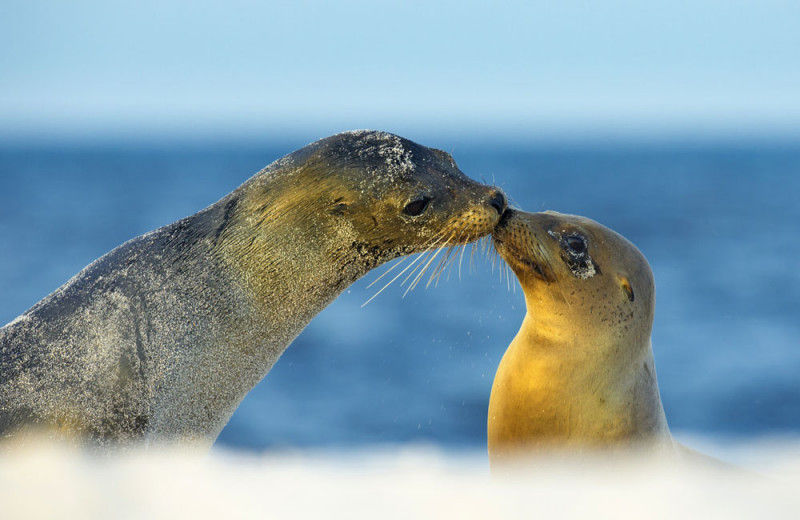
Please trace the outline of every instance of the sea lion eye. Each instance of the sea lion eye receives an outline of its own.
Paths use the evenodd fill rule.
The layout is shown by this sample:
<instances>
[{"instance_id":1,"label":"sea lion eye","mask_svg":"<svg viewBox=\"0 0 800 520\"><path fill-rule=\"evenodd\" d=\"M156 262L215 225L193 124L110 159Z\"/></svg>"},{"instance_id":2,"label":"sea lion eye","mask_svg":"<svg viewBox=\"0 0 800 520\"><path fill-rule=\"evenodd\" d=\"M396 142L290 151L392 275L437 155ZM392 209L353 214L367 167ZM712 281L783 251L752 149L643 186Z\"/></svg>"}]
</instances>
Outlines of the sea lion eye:
<instances>
[{"instance_id":1,"label":"sea lion eye","mask_svg":"<svg viewBox=\"0 0 800 520\"><path fill-rule=\"evenodd\" d=\"M586 241L582 236L578 235L569 235L564 238L564 247L571 253L576 255L580 255L584 254L587 250L587 245Z\"/></svg>"},{"instance_id":2,"label":"sea lion eye","mask_svg":"<svg viewBox=\"0 0 800 520\"><path fill-rule=\"evenodd\" d=\"M418 216L422 214L427 208L431 200L431 199L427 197L423 197L423 198L413 201L406 205L403 211L406 215L413 216Z\"/></svg>"},{"instance_id":3,"label":"sea lion eye","mask_svg":"<svg viewBox=\"0 0 800 520\"><path fill-rule=\"evenodd\" d=\"M588 251L588 244L586 239L581 235L574 232L570 234L566 235L553 231L548 231L549 235L558 241L563 251L561 257L571 271L574 276L583 280L594 277L597 274L601 274L600 266L595 264Z\"/></svg>"}]
</instances>

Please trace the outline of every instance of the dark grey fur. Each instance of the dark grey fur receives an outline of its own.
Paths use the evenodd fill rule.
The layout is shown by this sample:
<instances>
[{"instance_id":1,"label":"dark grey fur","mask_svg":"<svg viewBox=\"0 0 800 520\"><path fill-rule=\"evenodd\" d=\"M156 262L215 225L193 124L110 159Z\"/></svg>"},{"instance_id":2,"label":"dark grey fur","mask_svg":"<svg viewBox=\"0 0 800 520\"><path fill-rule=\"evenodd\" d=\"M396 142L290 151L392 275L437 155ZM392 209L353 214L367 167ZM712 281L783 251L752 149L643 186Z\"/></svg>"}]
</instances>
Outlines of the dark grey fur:
<instances>
[{"instance_id":1,"label":"dark grey fur","mask_svg":"<svg viewBox=\"0 0 800 520\"><path fill-rule=\"evenodd\" d=\"M494 215L490 200L497 192L466 178L447 155L392 135L375 132L352 132L320 140L267 167L235 191L203 211L125 243L93 263L17 319L0 330L0 435L13 436L30 429L65 432L104 446L134 440L212 443L247 392L260 381L306 324L352 282L377 265L395 257L424 249L435 231L459 215ZM388 229L407 226L398 237L382 229L384 219L376 208L369 233L362 233L365 206L391 188L409 199L393 203L399 208L423 191L441 198L427 222L408 218L384 225ZM287 196L282 190L304 191L296 183L320 178L316 200L298 202L276 217L268 207ZM345 195L326 192L332 168L335 188L340 176L353 186ZM264 198L263 217L251 215L254 197ZM490 233L496 216L477 233Z\"/></svg>"}]
</instances>

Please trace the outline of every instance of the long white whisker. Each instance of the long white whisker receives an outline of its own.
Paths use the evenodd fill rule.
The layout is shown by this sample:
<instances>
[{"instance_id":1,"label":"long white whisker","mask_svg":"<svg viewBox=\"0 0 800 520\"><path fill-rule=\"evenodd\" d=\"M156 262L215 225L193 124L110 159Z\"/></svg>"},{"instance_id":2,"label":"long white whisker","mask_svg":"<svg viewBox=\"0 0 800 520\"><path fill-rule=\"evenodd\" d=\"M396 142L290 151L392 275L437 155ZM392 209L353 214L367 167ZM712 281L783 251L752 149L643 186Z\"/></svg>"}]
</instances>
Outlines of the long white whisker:
<instances>
[{"instance_id":1,"label":"long white whisker","mask_svg":"<svg viewBox=\"0 0 800 520\"><path fill-rule=\"evenodd\" d=\"M454 230L450 237L448 239L448 243L453 243L454 241L456 245L448 248L448 252L442 259L434 270L426 286L426 288L430 286L431 281L435 278L436 280L436 286L438 286L438 280L442 273L450 262L454 259L453 252L457 250L460 244L466 230L467 225L463 225L460 230L458 229ZM448 278L449 280L449 273Z\"/></svg>"},{"instance_id":2,"label":"long white whisker","mask_svg":"<svg viewBox=\"0 0 800 520\"><path fill-rule=\"evenodd\" d=\"M386 284L361 306L362 308L368 304L393 283L399 278L414 265L424 256L424 253L420 254L399 273Z\"/></svg>"},{"instance_id":3,"label":"long white whisker","mask_svg":"<svg viewBox=\"0 0 800 520\"><path fill-rule=\"evenodd\" d=\"M448 263L447 272L447 278L448 282L452 273L454 263L455 263L458 256L458 250L461 249L463 250L466 246L463 244L457 245L454 250L454 253L450 259Z\"/></svg>"},{"instance_id":4,"label":"long white whisker","mask_svg":"<svg viewBox=\"0 0 800 520\"><path fill-rule=\"evenodd\" d=\"M471 244L470 253L470 265L469 263L470 269L470 273L472 273L476 270L474 261L475 249L475 243Z\"/></svg>"},{"instance_id":5,"label":"long white whisker","mask_svg":"<svg viewBox=\"0 0 800 520\"><path fill-rule=\"evenodd\" d=\"M438 254L443 250L439 248L430 258L423 269L419 272L404 294L403 297L417 285L419 281L422 277Z\"/></svg>"},{"instance_id":6,"label":"long white whisker","mask_svg":"<svg viewBox=\"0 0 800 520\"><path fill-rule=\"evenodd\" d=\"M401 282L401 286L407 282L427 259L431 257L431 254L438 250L440 244L452 238L454 232L448 237L448 230L444 230L432 237L420 247L424 250L419 254L401 271L396 275L361 306L363 308L408 271L412 269L411 273ZM407 257L403 257L401 260L393 265L377 279L370 284L368 288L373 286L376 282L382 278L399 265L404 262ZM411 268L417 264L417 268Z\"/></svg>"},{"instance_id":7,"label":"long white whisker","mask_svg":"<svg viewBox=\"0 0 800 520\"><path fill-rule=\"evenodd\" d=\"M452 256L453 251L456 246L448 246L445 254L439 261L433 271L426 286L427 289L434 280L436 280L436 286L438 286L438 281L439 277L446 266L448 259Z\"/></svg>"},{"instance_id":8,"label":"long white whisker","mask_svg":"<svg viewBox=\"0 0 800 520\"><path fill-rule=\"evenodd\" d=\"M429 250L419 256L422 260L403 280L400 284L401 287L405 285L409 280L413 278L419 269L425 264L426 260L432 256L436 250Z\"/></svg>"},{"instance_id":9,"label":"long white whisker","mask_svg":"<svg viewBox=\"0 0 800 520\"><path fill-rule=\"evenodd\" d=\"M399 258L397 262L394 263L377 278L369 284L366 288L369 289L393 270L400 265L406 261L410 257L406 256L402 256L404 257Z\"/></svg>"},{"instance_id":10,"label":"long white whisker","mask_svg":"<svg viewBox=\"0 0 800 520\"><path fill-rule=\"evenodd\" d=\"M435 279L435 286L438 287L438 283L442 273L444 272L452 260L454 252L458 249L459 246L449 246L446 253L439 262L437 266L431 276L426 286L426 288L430 286Z\"/></svg>"},{"instance_id":11,"label":"long white whisker","mask_svg":"<svg viewBox=\"0 0 800 520\"><path fill-rule=\"evenodd\" d=\"M464 255L466 248L466 243L462 248L459 260L459 265L458 272L459 280L461 280L462 272L462 266Z\"/></svg>"}]
</instances>

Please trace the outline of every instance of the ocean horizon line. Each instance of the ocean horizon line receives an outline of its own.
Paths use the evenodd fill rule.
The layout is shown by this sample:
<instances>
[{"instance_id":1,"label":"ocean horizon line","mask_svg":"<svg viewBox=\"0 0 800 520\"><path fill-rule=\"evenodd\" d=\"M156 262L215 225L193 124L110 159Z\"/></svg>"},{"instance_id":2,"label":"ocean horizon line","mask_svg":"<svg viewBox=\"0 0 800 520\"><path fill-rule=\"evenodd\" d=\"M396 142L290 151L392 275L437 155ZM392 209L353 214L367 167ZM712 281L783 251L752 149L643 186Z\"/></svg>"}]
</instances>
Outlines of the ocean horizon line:
<instances>
[{"instance_id":1,"label":"ocean horizon line","mask_svg":"<svg viewBox=\"0 0 800 520\"><path fill-rule=\"evenodd\" d=\"M800 148L800 131L710 132L697 132L685 131L644 133L639 132L584 130L546 132L539 130L511 130L507 132L497 132L475 129L460 129L455 131L371 126L370 129L393 133L428 146L441 148L457 154L457 147L484 148L576 150L618 149L623 150L671 149L796 149ZM73 133L15 132L0 128L0 151L49 150L108 150L129 151L158 149L239 148L250 150L266 146L270 148L287 148L287 153L306 144L333 134L359 129L345 126L336 129L326 125L318 128L290 129L265 129L254 132L192 132L94 131Z\"/></svg>"}]
</instances>

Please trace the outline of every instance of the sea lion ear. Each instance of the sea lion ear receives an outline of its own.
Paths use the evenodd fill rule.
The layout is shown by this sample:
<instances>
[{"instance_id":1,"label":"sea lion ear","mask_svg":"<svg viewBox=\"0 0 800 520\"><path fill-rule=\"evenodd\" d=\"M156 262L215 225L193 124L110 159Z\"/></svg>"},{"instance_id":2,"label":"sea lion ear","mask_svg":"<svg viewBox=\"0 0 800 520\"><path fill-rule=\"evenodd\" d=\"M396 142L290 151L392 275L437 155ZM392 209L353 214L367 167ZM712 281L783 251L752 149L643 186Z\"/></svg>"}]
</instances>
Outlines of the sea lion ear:
<instances>
[{"instance_id":1,"label":"sea lion ear","mask_svg":"<svg viewBox=\"0 0 800 520\"><path fill-rule=\"evenodd\" d=\"M633 289L627 277L620 277L620 281L622 288L625 292L630 302L633 302L635 297Z\"/></svg>"},{"instance_id":2,"label":"sea lion ear","mask_svg":"<svg viewBox=\"0 0 800 520\"><path fill-rule=\"evenodd\" d=\"M330 203L327 208L327 213L338 216L342 216L345 214L349 207L348 203L343 199L345 198L340 197Z\"/></svg>"}]
</instances>

